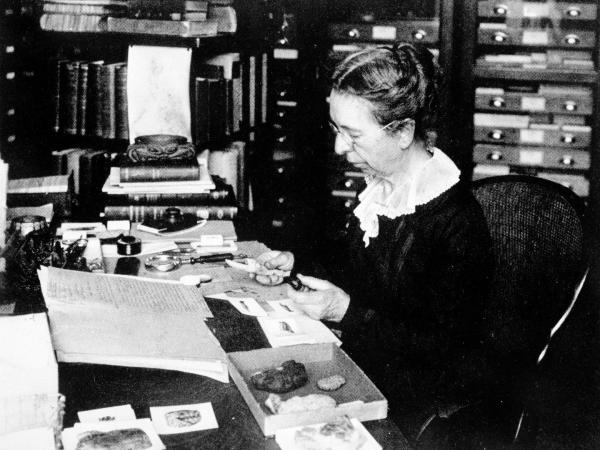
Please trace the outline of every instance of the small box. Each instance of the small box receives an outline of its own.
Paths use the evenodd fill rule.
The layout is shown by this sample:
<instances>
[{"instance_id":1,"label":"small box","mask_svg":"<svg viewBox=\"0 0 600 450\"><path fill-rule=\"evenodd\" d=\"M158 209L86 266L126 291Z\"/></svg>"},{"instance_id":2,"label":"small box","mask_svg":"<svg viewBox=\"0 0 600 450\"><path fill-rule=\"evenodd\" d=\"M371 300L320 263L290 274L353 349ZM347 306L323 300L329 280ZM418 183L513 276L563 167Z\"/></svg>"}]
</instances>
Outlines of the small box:
<instances>
[{"instance_id":1,"label":"small box","mask_svg":"<svg viewBox=\"0 0 600 450\"><path fill-rule=\"evenodd\" d=\"M286 347L262 349L244 352L228 353L230 374L266 437L272 435L278 430L295 426L316 424L329 421L338 416L344 414L362 421L383 419L387 417L388 402L383 395L357 365L335 344L323 344L299 345ZM263 405L270 393L255 388L249 379L254 373L279 366L284 362L292 359L305 365L309 380L305 386L284 394L280 394L283 400L296 396L304 396L310 394L327 394L337 401L337 407L290 414L273 414ZM346 380L346 384L336 391L328 392L319 390L316 384L318 379L340 373Z\"/></svg>"}]
</instances>

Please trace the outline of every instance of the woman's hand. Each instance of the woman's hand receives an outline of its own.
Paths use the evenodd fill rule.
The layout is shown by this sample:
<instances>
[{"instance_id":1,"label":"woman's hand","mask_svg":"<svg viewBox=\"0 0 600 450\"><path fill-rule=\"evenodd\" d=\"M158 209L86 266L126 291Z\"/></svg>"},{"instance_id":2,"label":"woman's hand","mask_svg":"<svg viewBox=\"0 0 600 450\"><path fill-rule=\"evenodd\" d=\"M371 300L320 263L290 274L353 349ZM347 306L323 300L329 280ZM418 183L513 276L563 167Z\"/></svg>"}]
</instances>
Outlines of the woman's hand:
<instances>
[{"instance_id":1,"label":"woman's hand","mask_svg":"<svg viewBox=\"0 0 600 450\"><path fill-rule=\"evenodd\" d=\"M298 277L304 285L312 290L296 291L288 287L288 296L295 302L297 306L313 319L340 322L344 316L348 308L350 301L349 295L329 281L298 274Z\"/></svg>"},{"instance_id":2,"label":"woman's hand","mask_svg":"<svg viewBox=\"0 0 600 450\"><path fill-rule=\"evenodd\" d=\"M285 271L291 271L294 265L294 256L291 252L272 250L264 253L257 257L256 261L268 269L279 269ZM283 277L275 274L270 275L250 274L251 278L254 278L259 283L267 285L275 285L283 283Z\"/></svg>"}]
</instances>

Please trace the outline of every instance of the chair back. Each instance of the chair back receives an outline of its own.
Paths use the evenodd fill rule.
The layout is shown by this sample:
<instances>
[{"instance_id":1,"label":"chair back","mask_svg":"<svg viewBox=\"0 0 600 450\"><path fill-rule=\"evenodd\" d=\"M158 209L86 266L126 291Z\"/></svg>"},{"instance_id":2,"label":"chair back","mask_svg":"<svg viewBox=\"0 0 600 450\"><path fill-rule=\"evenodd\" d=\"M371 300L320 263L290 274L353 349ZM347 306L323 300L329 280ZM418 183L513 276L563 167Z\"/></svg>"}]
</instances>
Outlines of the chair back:
<instances>
[{"instance_id":1,"label":"chair back","mask_svg":"<svg viewBox=\"0 0 600 450\"><path fill-rule=\"evenodd\" d=\"M473 182L473 193L483 209L491 236L495 260L495 266L490 295L485 311L484 325L488 341L488 348L499 367L499 389L513 391L504 393L520 396L520 389L530 382L535 373L538 357L548 342L551 330L569 306L576 286L584 270L585 260L583 216L584 208L582 200L566 187L544 179L521 175L508 175L482 179Z\"/></svg>"}]
</instances>

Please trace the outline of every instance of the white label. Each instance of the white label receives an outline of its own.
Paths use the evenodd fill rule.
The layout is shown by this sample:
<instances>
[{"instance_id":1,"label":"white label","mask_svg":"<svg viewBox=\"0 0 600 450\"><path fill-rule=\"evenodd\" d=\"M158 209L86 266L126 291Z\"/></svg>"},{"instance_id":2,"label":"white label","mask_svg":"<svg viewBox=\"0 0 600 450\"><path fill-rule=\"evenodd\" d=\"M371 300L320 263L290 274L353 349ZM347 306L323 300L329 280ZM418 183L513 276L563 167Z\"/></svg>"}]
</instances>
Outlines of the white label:
<instances>
[{"instance_id":1,"label":"white label","mask_svg":"<svg viewBox=\"0 0 600 450\"><path fill-rule=\"evenodd\" d=\"M521 97L521 109L531 111L544 111L546 106L546 99L543 97Z\"/></svg>"},{"instance_id":2,"label":"white label","mask_svg":"<svg viewBox=\"0 0 600 450\"><path fill-rule=\"evenodd\" d=\"M9 54L14 53L15 49L15 47L10 45L5 47L5 53Z\"/></svg>"},{"instance_id":3,"label":"white label","mask_svg":"<svg viewBox=\"0 0 600 450\"><path fill-rule=\"evenodd\" d=\"M520 142L525 143L540 144L544 144L544 130L528 129L520 129Z\"/></svg>"},{"instance_id":4,"label":"white label","mask_svg":"<svg viewBox=\"0 0 600 450\"><path fill-rule=\"evenodd\" d=\"M372 39L379 40L396 40L396 27L390 26L372 26Z\"/></svg>"},{"instance_id":5,"label":"white label","mask_svg":"<svg viewBox=\"0 0 600 450\"><path fill-rule=\"evenodd\" d=\"M544 151L535 150L537 151L529 150L521 150L519 156L519 161L521 164L534 165L540 165L543 163L544 155Z\"/></svg>"},{"instance_id":6,"label":"white label","mask_svg":"<svg viewBox=\"0 0 600 450\"><path fill-rule=\"evenodd\" d=\"M273 57L276 59L298 59L298 50L296 49L279 48L275 48L273 52Z\"/></svg>"},{"instance_id":7,"label":"white label","mask_svg":"<svg viewBox=\"0 0 600 450\"><path fill-rule=\"evenodd\" d=\"M522 44L527 45L548 45L548 33L545 31L538 31L524 30L522 36Z\"/></svg>"},{"instance_id":8,"label":"white label","mask_svg":"<svg viewBox=\"0 0 600 450\"><path fill-rule=\"evenodd\" d=\"M523 2L523 17L534 18L545 17L549 17L550 13L549 5L548 3L530 2Z\"/></svg>"}]
</instances>

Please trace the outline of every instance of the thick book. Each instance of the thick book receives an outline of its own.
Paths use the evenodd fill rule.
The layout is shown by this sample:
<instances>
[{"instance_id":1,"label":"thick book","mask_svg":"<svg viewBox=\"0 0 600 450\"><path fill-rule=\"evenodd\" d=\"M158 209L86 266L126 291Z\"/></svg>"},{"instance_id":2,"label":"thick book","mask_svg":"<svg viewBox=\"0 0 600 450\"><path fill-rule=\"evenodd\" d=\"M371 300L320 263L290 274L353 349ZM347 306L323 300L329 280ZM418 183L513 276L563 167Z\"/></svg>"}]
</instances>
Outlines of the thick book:
<instances>
[{"instance_id":1,"label":"thick book","mask_svg":"<svg viewBox=\"0 0 600 450\"><path fill-rule=\"evenodd\" d=\"M203 206L193 205L120 205L107 205L104 209L104 218L107 220L129 220L133 222L142 222L146 220L157 220L161 218L165 215L167 208L174 207L180 209L182 214L193 215L200 219L215 220L231 220L236 218L238 213L238 207L234 205L207 205Z\"/></svg>"},{"instance_id":2,"label":"thick book","mask_svg":"<svg viewBox=\"0 0 600 450\"><path fill-rule=\"evenodd\" d=\"M217 31L220 33L235 33L237 30L237 16L235 8L230 5L218 5L210 3L208 7L207 20L214 20L218 22Z\"/></svg>"},{"instance_id":3,"label":"thick book","mask_svg":"<svg viewBox=\"0 0 600 450\"><path fill-rule=\"evenodd\" d=\"M86 134L92 136L102 137L102 68L105 62L100 60L101 61L93 61L88 64L88 82L87 105Z\"/></svg>"},{"instance_id":4,"label":"thick book","mask_svg":"<svg viewBox=\"0 0 600 450\"><path fill-rule=\"evenodd\" d=\"M116 137L116 68L125 63L111 63L102 65L100 81L101 81L100 90L100 94L102 111L101 115L102 119L102 138L113 139Z\"/></svg>"},{"instance_id":5,"label":"thick book","mask_svg":"<svg viewBox=\"0 0 600 450\"><path fill-rule=\"evenodd\" d=\"M223 75L227 84L227 106L230 110L227 114L231 122L228 129L232 133L240 131L243 114L243 95L241 69L240 54L231 52L217 55L205 60L205 64L221 66L223 69Z\"/></svg>"},{"instance_id":6,"label":"thick book","mask_svg":"<svg viewBox=\"0 0 600 450\"><path fill-rule=\"evenodd\" d=\"M233 192L230 186L226 189L216 189L203 193L198 193L152 194L148 193L134 194L110 195L107 200L107 205L153 205L168 206L176 204L185 205L216 205L233 203Z\"/></svg>"},{"instance_id":7,"label":"thick book","mask_svg":"<svg viewBox=\"0 0 600 450\"><path fill-rule=\"evenodd\" d=\"M184 160L149 161L142 163L136 163L130 160L125 154L113 161L113 164L119 167L119 176L118 183L129 182L162 181L187 181L198 180L200 176L200 166L196 158Z\"/></svg>"},{"instance_id":8,"label":"thick book","mask_svg":"<svg viewBox=\"0 0 600 450\"><path fill-rule=\"evenodd\" d=\"M8 186L7 203L7 207L32 206L40 206L53 202L55 214L61 218L70 217L72 212L73 202L73 175L55 175L53 176L25 178L9 180Z\"/></svg>"},{"instance_id":9,"label":"thick book","mask_svg":"<svg viewBox=\"0 0 600 450\"><path fill-rule=\"evenodd\" d=\"M217 34L218 22L214 20L196 21L155 20L149 19L137 19L118 17L106 17L100 22L100 27L103 31L110 32L158 35L165 35L187 37L214 36Z\"/></svg>"},{"instance_id":10,"label":"thick book","mask_svg":"<svg viewBox=\"0 0 600 450\"><path fill-rule=\"evenodd\" d=\"M196 145L201 146L209 142L209 121L211 112L209 105L209 83L207 78L195 78L194 91L194 128L194 141Z\"/></svg>"},{"instance_id":11,"label":"thick book","mask_svg":"<svg viewBox=\"0 0 600 450\"><path fill-rule=\"evenodd\" d=\"M54 62L54 67L51 71L52 74L51 79L51 84L53 91L53 111L54 115L53 128L54 132L60 132L61 112L63 108L62 101L63 90L66 83L66 75L64 75L66 71L65 65L69 61L65 59L61 59Z\"/></svg>"},{"instance_id":12,"label":"thick book","mask_svg":"<svg viewBox=\"0 0 600 450\"><path fill-rule=\"evenodd\" d=\"M125 3L112 5L96 4L93 1L88 4L83 0L79 3L74 3L60 2L52 3L44 0L42 7L43 13L56 14L90 15L122 15L127 12L127 7Z\"/></svg>"},{"instance_id":13,"label":"thick book","mask_svg":"<svg viewBox=\"0 0 600 450\"><path fill-rule=\"evenodd\" d=\"M76 120L77 126L77 134L84 136L86 134L87 120L87 102L88 86L89 64L88 62L82 62L79 66L79 71L77 95L77 116Z\"/></svg>"},{"instance_id":14,"label":"thick book","mask_svg":"<svg viewBox=\"0 0 600 450\"><path fill-rule=\"evenodd\" d=\"M77 118L79 83L79 67L82 61L64 61L61 65L60 98L60 110L59 115L60 131L69 134L77 135Z\"/></svg>"},{"instance_id":15,"label":"thick book","mask_svg":"<svg viewBox=\"0 0 600 450\"><path fill-rule=\"evenodd\" d=\"M103 17L102 15L67 14L49 13L43 13L39 20L41 30L49 31L74 32L97 32L101 31L99 25Z\"/></svg>"},{"instance_id":16,"label":"thick book","mask_svg":"<svg viewBox=\"0 0 600 450\"><path fill-rule=\"evenodd\" d=\"M53 344L59 361L175 370L208 376L223 382L228 382L227 358L218 341L211 332L204 320L213 316L198 288L169 281L140 279L136 277L79 272L43 266L38 272L41 288L48 311Z\"/></svg>"},{"instance_id":17,"label":"thick book","mask_svg":"<svg viewBox=\"0 0 600 450\"><path fill-rule=\"evenodd\" d=\"M115 114L116 138L127 140L129 139L128 119L127 96L127 63L122 64L117 66L115 74Z\"/></svg>"},{"instance_id":18,"label":"thick book","mask_svg":"<svg viewBox=\"0 0 600 450\"><path fill-rule=\"evenodd\" d=\"M80 185L79 203L81 207L79 212L81 217L91 218L97 218L104 204L101 194L101 190L110 168L110 156L106 150L89 150L80 155L80 167L79 171Z\"/></svg>"}]
</instances>

